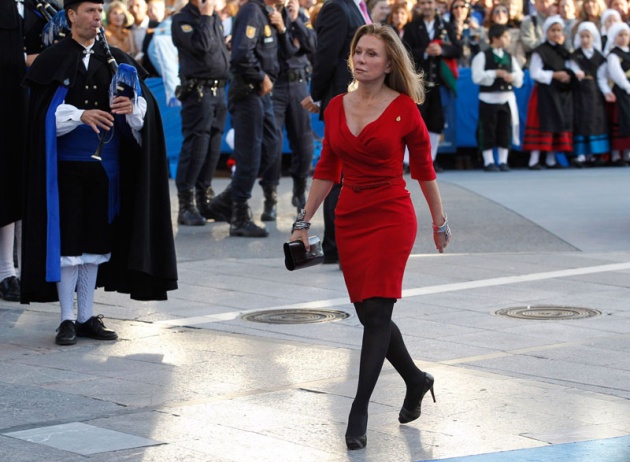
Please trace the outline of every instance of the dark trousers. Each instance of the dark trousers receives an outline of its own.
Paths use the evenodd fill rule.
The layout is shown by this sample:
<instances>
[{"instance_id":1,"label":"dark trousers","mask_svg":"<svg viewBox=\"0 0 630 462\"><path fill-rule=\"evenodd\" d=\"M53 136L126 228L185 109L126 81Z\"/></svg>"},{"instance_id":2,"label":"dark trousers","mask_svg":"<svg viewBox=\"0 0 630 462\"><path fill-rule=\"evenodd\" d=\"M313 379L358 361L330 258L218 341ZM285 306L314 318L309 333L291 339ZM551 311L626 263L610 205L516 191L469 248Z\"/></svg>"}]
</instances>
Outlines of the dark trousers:
<instances>
[{"instance_id":1,"label":"dark trousers","mask_svg":"<svg viewBox=\"0 0 630 462\"><path fill-rule=\"evenodd\" d=\"M178 191L191 190L196 187L202 189L209 187L215 174L221 151L221 141L227 116L227 108L224 88L216 89L216 97L212 92L209 87L205 87L202 99L198 101L196 92L192 92L182 103L181 113L183 141L176 174L176 184Z\"/></svg>"},{"instance_id":2,"label":"dark trousers","mask_svg":"<svg viewBox=\"0 0 630 462\"><path fill-rule=\"evenodd\" d=\"M282 160L282 127L286 125L287 136L292 154L290 175L295 178L307 178L310 172L314 148L314 139L310 119L310 114L301 106L301 102L309 93L306 81L299 81L291 82L280 80L274 86L272 98L275 117L280 137L276 160L273 166L266 171L260 185L278 185L281 174Z\"/></svg>"},{"instance_id":3,"label":"dark trousers","mask_svg":"<svg viewBox=\"0 0 630 462\"><path fill-rule=\"evenodd\" d=\"M487 150L496 147L509 148L511 139L511 113L508 103L500 104L490 104L480 101L479 104L479 118L477 134L478 141L478 145L481 150Z\"/></svg>"},{"instance_id":4,"label":"dark trousers","mask_svg":"<svg viewBox=\"0 0 630 462\"><path fill-rule=\"evenodd\" d=\"M257 177L263 176L266 172L276 161L280 139L275 119L272 100L270 95L260 96L255 92L236 102L230 102L229 108L235 133L234 150L234 156L236 163L235 170L232 180L232 197L235 202L244 202L250 198Z\"/></svg>"}]
</instances>

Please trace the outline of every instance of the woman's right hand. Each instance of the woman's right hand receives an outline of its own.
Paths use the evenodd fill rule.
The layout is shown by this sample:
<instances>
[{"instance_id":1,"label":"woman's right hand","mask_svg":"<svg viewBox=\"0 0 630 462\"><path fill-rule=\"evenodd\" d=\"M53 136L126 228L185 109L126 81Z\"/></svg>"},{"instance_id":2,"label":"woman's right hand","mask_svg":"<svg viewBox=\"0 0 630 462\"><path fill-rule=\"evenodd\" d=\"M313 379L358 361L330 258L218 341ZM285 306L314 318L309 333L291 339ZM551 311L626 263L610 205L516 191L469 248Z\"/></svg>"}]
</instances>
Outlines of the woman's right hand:
<instances>
[{"instance_id":1,"label":"woman's right hand","mask_svg":"<svg viewBox=\"0 0 630 462\"><path fill-rule=\"evenodd\" d=\"M304 229L302 230L294 230L291 235L289 241L290 242L301 240L304 244L307 251L311 250L310 249L310 245L308 239L308 230Z\"/></svg>"}]
</instances>

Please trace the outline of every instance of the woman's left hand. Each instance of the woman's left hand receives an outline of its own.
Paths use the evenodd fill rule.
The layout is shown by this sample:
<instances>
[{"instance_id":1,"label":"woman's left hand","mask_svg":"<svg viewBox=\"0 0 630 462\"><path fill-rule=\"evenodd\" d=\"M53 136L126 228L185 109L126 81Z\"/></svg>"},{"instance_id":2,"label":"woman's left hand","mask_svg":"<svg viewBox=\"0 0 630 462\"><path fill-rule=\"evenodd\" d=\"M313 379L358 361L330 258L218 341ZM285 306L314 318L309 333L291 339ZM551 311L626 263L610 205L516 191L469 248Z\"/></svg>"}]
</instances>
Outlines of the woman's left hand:
<instances>
[{"instance_id":1,"label":"woman's left hand","mask_svg":"<svg viewBox=\"0 0 630 462\"><path fill-rule=\"evenodd\" d=\"M440 232L434 231L433 235L436 248L439 252L439 253L443 253L447 246L450 241L452 235L449 228L444 232Z\"/></svg>"}]
</instances>

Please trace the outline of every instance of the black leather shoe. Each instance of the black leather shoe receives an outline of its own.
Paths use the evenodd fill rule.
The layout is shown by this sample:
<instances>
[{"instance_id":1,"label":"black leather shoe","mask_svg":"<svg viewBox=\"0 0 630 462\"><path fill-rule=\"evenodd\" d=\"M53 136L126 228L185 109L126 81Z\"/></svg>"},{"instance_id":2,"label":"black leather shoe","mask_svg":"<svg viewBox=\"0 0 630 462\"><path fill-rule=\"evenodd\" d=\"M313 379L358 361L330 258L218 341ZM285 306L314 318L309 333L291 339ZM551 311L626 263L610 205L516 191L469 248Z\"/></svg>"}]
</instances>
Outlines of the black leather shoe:
<instances>
[{"instance_id":1,"label":"black leather shoe","mask_svg":"<svg viewBox=\"0 0 630 462\"><path fill-rule=\"evenodd\" d=\"M79 337L86 337L101 340L114 340L118 338L117 333L111 329L107 329L102 320L104 315L99 315L97 316L93 316L83 323L76 322L76 335Z\"/></svg>"},{"instance_id":2,"label":"black leather shoe","mask_svg":"<svg viewBox=\"0 0 630 462\"><path fill-rule=\"evenodd\" d=\"M6 278L0 282L0 297L7 301L13 301L17 302L20 301L20 286L19 279L15 276L11 276Z\"/></svg>"},{"instance_id":3,"label":"black leather shoe","mask_svg":"<svg viewBox=\"0 0 630 462\"><path fill-rule=\"evenodd\" d=\"M413 421L420 417L421 413L421 406L422 400L425 394L430 391L434 402L436 401L433 389L434 379L432 375L428 373L424 373L424 378L422 382L415 387L407 391L409 395L413 394L413 403L406 407L404 403L399 414L399 422L403 424Z\"/></svg>"},{"instance_id":4,"label":"black leather shoe","mask_svg":"<svg viewBox=\"0 0 630 462\"><path fill-rule=\"evenodd\" d=\"M487 172L498 172L500 171L498 166L495 164L489 164L485 166L484 169Z\"/></svg>"},{"instance_id":5,"label":"black leather shoe","mask_svg":"<svg viewBox=\"0 0 630 462\"><path fill-rule=\"evenodd\" d=\"M499 165L499 170L502 172L506 172L510 171L510 169L506 163L503 163Z\"/></svg>"},{"instance_id":6,"label":"black leather shoe","mask_svg":"<svg viewBox=\"0 0 630 462\"><path fill-rule=\"evenodd\" d=\"M60 325L57 330L57 334L55 338L55 343L58 345L73 345L77 343L76 329L74 321L70 320L64 320Z\"/></svg>"}]
</instances>

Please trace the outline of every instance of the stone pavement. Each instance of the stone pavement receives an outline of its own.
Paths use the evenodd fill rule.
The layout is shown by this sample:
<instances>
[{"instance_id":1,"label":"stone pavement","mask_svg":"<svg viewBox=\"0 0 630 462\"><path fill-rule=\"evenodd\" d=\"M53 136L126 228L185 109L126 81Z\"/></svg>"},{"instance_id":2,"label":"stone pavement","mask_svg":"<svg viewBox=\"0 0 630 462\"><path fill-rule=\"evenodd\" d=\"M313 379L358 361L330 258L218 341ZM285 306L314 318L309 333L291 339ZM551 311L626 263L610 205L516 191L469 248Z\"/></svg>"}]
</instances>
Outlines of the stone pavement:
<instances>
[{"instance_id":1,"label":"stone pavement","mask_svg":"<svg viewBox=\"0 0 630 462\"><path fill-rule=\"evenodd\" d=\"M80 338L76 346L58 347L53 343L60 312L55 304L18 305L0 300L0 462L69 461L276 461L406 461L445 460L473 462L507 461L630 462L630 218L629 169L596 169L498 173L448 171L438 177L455 239L444 256L432 249L429 216L416 183L409 184L419 215L419 235L406 273L404 298L397 303L394 315L419 366L434 374L437 404L426 398L420 420L400 426L396 418L404 396L404 383L388 364L384 369L371 403L367 449L348 453L343 440L347 416L356 385L361 328L353 313L337 265L324 265L290 273L284 269L281 250L293 219L290 178L281 180L279 222L268 225L271 235L265 239L228 238L226 223L210 223L205 227L175 229L181 287L161 303L137 303L121 295L97 291L97 312L106 314L106 324L119 332L120 340L108 343ZM242 315L274 309L313 309L326 314L335 309L350 316L329 323L272 324L247 321ZM571 307L598 310L599 316L581 319L518 319L495 314L499 309L527 308L553 314L550 308ZM263 204L259 186L251 203L258 218ZM311 231L322 235L322 221L319 213ZM228 182L219 178L214 186L219 192ZM316 313L301 320L317 320Z\"/></svg>"}]
</instances>

